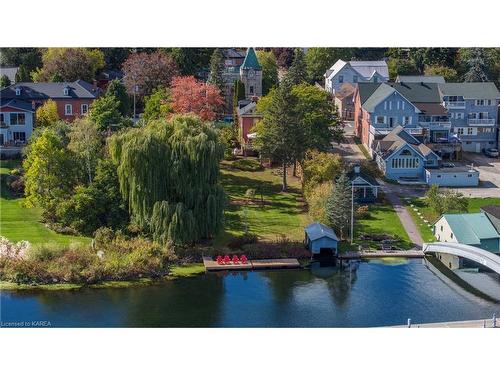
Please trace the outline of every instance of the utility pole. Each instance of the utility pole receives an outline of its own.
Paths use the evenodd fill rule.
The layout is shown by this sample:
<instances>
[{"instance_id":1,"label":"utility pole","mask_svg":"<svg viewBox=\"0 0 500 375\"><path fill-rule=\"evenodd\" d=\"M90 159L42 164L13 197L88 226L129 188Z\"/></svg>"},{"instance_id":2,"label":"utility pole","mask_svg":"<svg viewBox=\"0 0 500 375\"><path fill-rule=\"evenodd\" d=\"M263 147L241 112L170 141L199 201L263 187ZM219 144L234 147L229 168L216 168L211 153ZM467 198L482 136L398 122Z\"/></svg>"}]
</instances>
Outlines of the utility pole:
<instances>
[{"instance_id":1,"label":"utility pole","mask_svg":"<svg viewBox=\"0 0 500 375\"><path fill-rule=\"evenodd\" d=\"M353 243L353 231L354 225L353 227L354 209L354 181L352 181L351 184L351 188L352 192L351 197L351 246Z\"/></svg>"}]
</instances>

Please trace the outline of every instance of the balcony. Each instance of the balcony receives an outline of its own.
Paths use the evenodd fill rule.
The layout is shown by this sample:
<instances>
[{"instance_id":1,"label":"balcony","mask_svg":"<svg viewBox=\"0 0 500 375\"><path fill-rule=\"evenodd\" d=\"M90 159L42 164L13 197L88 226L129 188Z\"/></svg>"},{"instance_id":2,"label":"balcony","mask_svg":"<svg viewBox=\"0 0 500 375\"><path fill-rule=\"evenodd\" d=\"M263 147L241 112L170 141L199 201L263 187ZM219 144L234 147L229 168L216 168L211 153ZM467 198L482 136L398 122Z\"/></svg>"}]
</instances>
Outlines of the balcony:
<instances>
[{"instance_id":1,"label":"balcony","mask_svg":"<svg viewBox=\"0 0 500 375\"><path fill-rule=\"evenodd\" d=\"M495 119L493 118L488 118L486 119L468 119L468 124L471 125L495 125Z\"/></svg>"},{"instance_id":2,"label":"balcony","mask_svg":"<svg viewBox=\"0 0 500 375\"><path fill-rule=\"evenodd\" d=\"M370 125L370 133L376 135L386 135L390 133L396 127L389 127L386 125L381 126L383 127L376 127L372 125ZM405 127L403 126L405 131L412 135L419 135L423 134L423 130L421 127L413 128Z\"/></svg>"},{"instance_id":3,"label":"balcony","mask_svg":"<svg viewBox=\"0 0 500 375\"><path fill-rule=\"evenodd\" d=\"M465 101L447 101L443 102L444 107L448 109L465 109Z\"/></svg>"},{"instance_id":4,"label":"balcony","mask_svg":"<svg viewBox=\"0 0 500 375\"><path fill-rule=\"evenodd\" d=\"M419 121L419 125L430 130L447 130L451 129L451 122L447 121L448 122L442 122L428 121L430 122L423 121Z\"/></svg>"}]
</instances>

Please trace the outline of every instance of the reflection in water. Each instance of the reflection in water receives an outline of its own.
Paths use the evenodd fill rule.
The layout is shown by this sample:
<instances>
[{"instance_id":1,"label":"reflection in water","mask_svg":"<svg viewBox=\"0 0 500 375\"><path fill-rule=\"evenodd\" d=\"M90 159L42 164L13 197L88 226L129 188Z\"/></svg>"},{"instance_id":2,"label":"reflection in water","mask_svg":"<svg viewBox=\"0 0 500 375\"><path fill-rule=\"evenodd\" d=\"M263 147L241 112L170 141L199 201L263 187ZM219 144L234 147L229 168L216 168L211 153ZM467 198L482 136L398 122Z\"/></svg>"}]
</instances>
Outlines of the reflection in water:
<instances>
[{"instance_id":1,"label":"reflection in water","mask_svg":"<svg viewBox=\"0 0 500 375\"><path fill-rule=\"evenodd\" d=\"M1 321L6 322L30 320L50 321L52 326L141 327L349 327L401 325L410 317L415 324L427 322L490 318L494 312L500 313L500 305L468 293L430 271L421 260L412 260L402 264L378 262L355 262L343 269L333 266L324 267L320 264L313 264L311 269L215 274L207 274L192 278L180 279L155 285L120 289L87 289L75 291L57 291L1 292Z\"/></svg>"}]
</instances>

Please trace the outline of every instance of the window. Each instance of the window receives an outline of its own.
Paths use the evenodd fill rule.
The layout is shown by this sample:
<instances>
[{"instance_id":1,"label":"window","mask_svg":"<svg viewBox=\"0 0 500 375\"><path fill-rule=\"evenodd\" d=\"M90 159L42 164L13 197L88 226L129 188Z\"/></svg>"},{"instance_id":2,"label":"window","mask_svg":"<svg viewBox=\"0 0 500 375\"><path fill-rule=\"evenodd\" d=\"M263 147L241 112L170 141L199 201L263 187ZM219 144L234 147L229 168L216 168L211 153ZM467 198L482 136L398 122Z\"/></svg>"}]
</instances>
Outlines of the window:
<instances>
[{"instance_id":1,"label":"window","mask_svg":"<svg viewBox=\"0 0 500 375\"><path fill-rule=\"evenodd\" d=\"M441 233L443 230L443 226L441 224L440 229Z\"/></svg>"},{"instance_id":2,"label":"window","mask_svg":"<svg viewBox=\"0 0 500 375\"><path fill-rule=\"evenodd\" d=\"M412 123L412 119L411 116L403 116L403 125L410 125Z\"/></svg>"},{"instance_id":3,"label":"window","mask_svg":"<svg viewBox=\"0 0 500 375\"><path fill-rule=\"evenodd\" d=\"M400 155L411 155L411 152L410 151L406 149L407 150L403 150Z\"/></svg>"},{"instance_id":4,"label":"window","mask_svg":"<svg viewBox=\"0 0 500 375\"><path fill-rule=\"evenodd\" d=\"M397 104L397 110L401 109L400 108L400 102L398 99Z\"/></svg>"},{"instance_id":5,"label":"window","mask_svg":"<svg viewBox=\"0 0 500 375\"><path fill-rule=\"evenodd\" d=\"M72 105L70 104L66 104L65 107L65 115L71 115L73 114Z\"/></svg>"},{"instance_id":6,"label":"window","mask_svg":"<svg viewBox=\"0 0 500 375\"><path fill-rule=\"evenodd\" d=\"M252 94L253 96L254 92L254 86L250 86L249 89L250 94Z\"/></svg>"},{"instance_id":7,"label":"window","mask_svg":"<svg viewBox=\"0 0 500 375\"><path fill-rule=\"evenodd\" d=\"M376 124L385 124L385 116L376 116Z\"/></svg>"},{"instance_id":8,"label":"window","mask_svg":"<svg viewBox=\"0 0 500 375\"><path fill-rule=\"evenodd\" d=\"M405 103L406 102L402 101L402 110L406 109L405 108Z\"/></svg>"},{"instance_id":9,"label":"window","mask_svg":"<svg viewBox=\"0 0 500 375\"><path fill-rule=\"evenodd\" d=\"M373 79L374 84L375 83L378 83L378 77L375 76Z\"/></svg>"},{"instance_id":10,"label":"window","mask_svg":"<svg viewBox=\"0 0 500 375\"><path fill-rule=\"evenodd\" d=\"M472 135L473 133L474 128L468 128L467 131L467 135Z\"/></svg>"},{"instance_id":11,"label":"window","mask_svg":"<svg viewBox=\"0 0 500 375\"><path fill-rule=\"evenodd\" d=\"M392 110L392 101L389 101L389 110Z\"/></svg>"},{"instance_id":12,"label":"window","mask_svg":"<svg viewBox=\"0 0 500 375\"><path fill-rule=\"evenodd\" d=\"M339 75L338 79L339 83L343 83L344 82L344 78L343 75Z\"/></svg>"},{"instance_id":13,"label":"window","mask_svg":"<svg viewBox=\"0 0 500 375\"><path fill-rule=\"evenodd\" d=\"M384 110L387 110L387 101L384 101Z\"/></svg>"},{"instance_id":14,"label":"window","mask_svg":"<svg viewBox=\"0 0 500 375\"><path fill-rule=\"evenodd\" d=\"M82 115L87 113L88 111L88 104L82 104L81 107L81 113Z\"/></svg>"},{"instance_id":15,"label":"window","mask_svg":"<svg viewBox=\"0 0 500 375\"><path fill-rule=\"evenodd\" d=\"M492 100L490 99L486 100L485 101L485 105L491 106L492 104Z\"/></svg>"},{"instance_id":16,"label":"window","mask_svg":"<svg viewBox=\"0 0 500 375\"><path fill-rule=\"evenodd\" d=\"M10 124L13 125L25 125L25 114L23 113L11 113L10 116Z\"/></svg>"},{"instance_id":17,"label":"window","mask_svg":"<svg viewBox=\"0 0 500 375\"><path fill-rule=\"evenodd\" d=\"M353 83L357 83L358 81L358 76L357 75L353 75Z\"/></svg>"},{"instance_id":18,"label":"window","mask_svg":"<svg viewBox=\"0 0 500 375\"><path fill-rule=\"evenodd\" d=\"M483 99L479 99L475 101L475 105L478 106L483 106L485 105L485 101Z\"/></svg>"},{"instance_id":19,"label":"window","mask_svg":"<svg viewBox=\"0 0 500 375\"><path fill-rule=\"evenodd\" d=\"M457 134L459 135L463 135L464 133L464 128L456 128Z\"/></svg>"},{"instance_id":20,"label":"window","mask_svg":"<svg viewBox=\"0 0 500 375\"><path fill-rule=\"evenodd\" d=\"M63 89L64 95L67 96L69 95L69 90L67 87Z\"/></svg>"},{"instance_id":21,"label":"window","mask_svg":"<svg viewBox=\"0 0 500 375\"><path fill-rule=\"evenodd\" d=\"M471 178L472 176L472 174L468 174L468 177Z\"/></svg>"},{"instance_id":22,"label":"window","mask_svg":"<svg viewBox=\"0 0 500 375\"><path fill-rule=\"evenodd\" d=\"M450 238L453 239L454 235L453 237L453 233L450 233Z\"/></svg>"},{"instance_id":23,"label":"window","mask_svg":"<svg viewBox=\"0 0 500 375\"><path fill-rule=\"evenodd\" d=\"M437 175L437 178L441 178L441 175Z\"/></svg>"},{"instance_id":24,"label":"window","mask_svg":"<svg viewBox=\"0 0 500 375\"><path fill-rule=\"evenodd\" d=\"M13 132L13 135L14 141L25 142L26 142L26 136L25 132Z\"/></svg>"},{"instance_id":25,"label":"window","mask_svg":"<svg viewBox=\"0 0 500 375\"><path fill-rule=\"evenodd\" d=\"M20 96L21 94L21 89L20 88L16 88L15 91L16 96Z\"/></svg>"},{"instance_id":26,"label":"window","mask_svg":"<svg viewBox=\"0 0 500 375\"><path fill-rule=\"evenodd\" d=\"M4 114L2 113L0 113L0 124L2 125L6 125L5 123Z\"/></svg>"},{"instance_id":27,"label":"window","mask_svg":"<svg viewBox=\"0 0 500 375\"><path fill-rule=\"evenodd\" d=\"M464 119L465 117L464 113L462 112L457 112L459 113L455 113L455 118L458 119Z\"/></svg>"}]
</instances>

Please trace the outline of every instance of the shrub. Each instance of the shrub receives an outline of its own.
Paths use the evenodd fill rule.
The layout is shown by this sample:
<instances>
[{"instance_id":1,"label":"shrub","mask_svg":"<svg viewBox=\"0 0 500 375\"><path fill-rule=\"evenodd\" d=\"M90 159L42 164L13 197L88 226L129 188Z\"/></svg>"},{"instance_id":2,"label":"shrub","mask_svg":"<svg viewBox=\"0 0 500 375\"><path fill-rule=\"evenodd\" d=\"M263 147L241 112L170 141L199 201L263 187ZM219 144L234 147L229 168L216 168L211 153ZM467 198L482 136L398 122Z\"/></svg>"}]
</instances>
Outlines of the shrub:
<instances>
[{"instance_id":1,"label":"shrub","mask_svg":"<svg viewBox=\"0 0 500 375\"><path fill-rule=\"evenodd\" d=\"M328 221L326 213L326 205L329 198L331 194L333 187L333 182L325 182L311 189L307 197L307 201L309 208L309 216L315 221L320 222L324 224L328 224Z\"/></svg>"},{"instance_id":2,"label":"shrub","mask_svg":"<svg viewBox=\"0 0 500 375\"><path fill-rule=\"evenodd\" d=\"M366 219L370 217L369 206L367 205L361 205L363 206L359 206L355 209L354 216L356 220L362 219Z\"/></svg>"},{"instance_id":3,"label":"shrub","mask_svg":"<svg viewBox=\"0 0 500 375\"><path fill-rule=\"evenodd\" d=\"M241 249L244 245L256 243L258 239L256 235L249 233L246 234L238 237L233 237L229 242L227 246L231 249Z\"/></svg>"},{"instance_id":4,"label":"shrub","mask_svg":"<svg viewBox=\"0 0 500 375\"><path fill-rule=\"evenodd\" d=\"M303 187L306 198L310 193L310 192L320 184L325 182L334 181L340 174L344 167L341 155L324 152L313 151L308 153L303 163Z\"/></svg>"},{"instance_id":5,"label":"shrub","mask_svg":"<svg viewBox=\"0 0 500 375\"><path fill-rule=\"evenodd\" d=\"M239 159L233 162L232 167L244 171L258 171L263 169L262 165L255 159L245 158L243 159Z\"/></svg>"}]
</instances>

